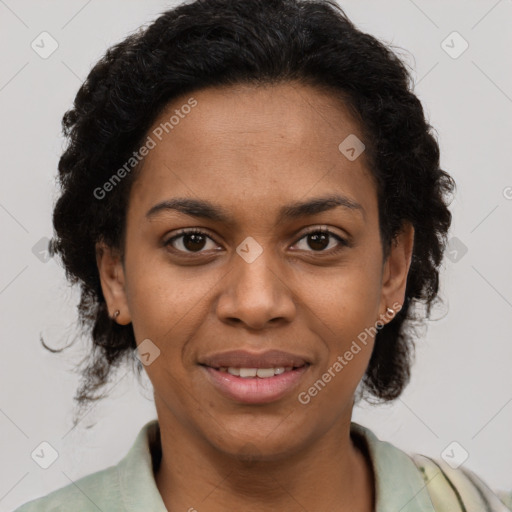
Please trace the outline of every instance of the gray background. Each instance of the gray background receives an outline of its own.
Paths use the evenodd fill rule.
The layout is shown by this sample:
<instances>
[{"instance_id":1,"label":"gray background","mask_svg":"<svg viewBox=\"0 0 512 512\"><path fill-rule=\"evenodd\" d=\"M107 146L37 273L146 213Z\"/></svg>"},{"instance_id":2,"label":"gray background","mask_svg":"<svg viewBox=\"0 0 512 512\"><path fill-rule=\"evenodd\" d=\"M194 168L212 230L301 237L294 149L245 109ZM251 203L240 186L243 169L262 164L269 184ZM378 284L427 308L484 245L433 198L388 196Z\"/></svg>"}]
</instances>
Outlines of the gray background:
<instances>
[{"instance_id":1,"label":"gray background","mask_svg":"<svg viewBox=\"0 0 512 512\"><path fill-rule=\"evenodd\" d=\"M421 452L437 458L455 440L455 456L468 452L464 466L476 472L494 488L512 490L512 409L511 344L512 294L511 250L512 182L510 151L512 143L512 1L350 1L340 3L359 28L406 50L398 52L412 66L417 92L439 137L443 167L453 175L459 187L451 208L454 215L449 254L442 271L442 294L446 306L437 308L426 332L419 341L411 384L394 404L376 407L357 407L353 419L371 428L378 436L408 451ZM93 407L76 429L71 430L72 400L79 378L72 370L88 346L78 344L56 356L44 350L39 343L40 333L54 346L65 346L75 331L75 310L78 294L65 281L63 269L52 259L46 261L40 248L52 234L51 211L57 192L54 179L63 144L59 122L92 65L110 46L175 3L159 1L30 1L0 0L0 127L1 155L0 220L2 245L0 283L1 346L0 369L0 511L9 511L22 503L117 462L126 453L142 425L156 416L148 380L142 388L124 368L112 379L110 398ZM49 442L60 454L48 469L41 469L30 456L43 440ZM47 31L59 46L46 60L30 47L33 40L42 47L40 32ZM464 46L459 36L446 37L455 31L469 43L467 51L453 58ZM50 49L50 39L45 40L44 49Z\"/></svg>"}]
</instances>

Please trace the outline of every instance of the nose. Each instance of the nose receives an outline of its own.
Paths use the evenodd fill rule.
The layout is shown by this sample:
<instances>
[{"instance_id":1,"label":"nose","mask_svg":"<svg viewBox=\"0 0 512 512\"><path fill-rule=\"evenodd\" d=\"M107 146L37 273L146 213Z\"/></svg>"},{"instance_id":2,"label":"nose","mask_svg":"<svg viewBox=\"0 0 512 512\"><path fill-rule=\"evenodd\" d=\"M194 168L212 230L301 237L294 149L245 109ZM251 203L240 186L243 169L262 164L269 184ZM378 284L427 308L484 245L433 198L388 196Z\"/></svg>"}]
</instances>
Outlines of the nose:
<instances>
[{"instance_id":1,"label":"nose","mask_svg":"<svg viewBox=\"0 0 512 512\"><path fill-rule=\"evenodd\" d=\"M290 323L296 313L296 306L293 299L293 286L281 265L277 264L270 250L264 250L254 261L248 262L236 253L233 258L232 269L226 276L222 285L222 290L217 305L217 315L222 321L234 324L244 323L249 329L262 329L271 324Z\"/></svg>"}]
</instances>

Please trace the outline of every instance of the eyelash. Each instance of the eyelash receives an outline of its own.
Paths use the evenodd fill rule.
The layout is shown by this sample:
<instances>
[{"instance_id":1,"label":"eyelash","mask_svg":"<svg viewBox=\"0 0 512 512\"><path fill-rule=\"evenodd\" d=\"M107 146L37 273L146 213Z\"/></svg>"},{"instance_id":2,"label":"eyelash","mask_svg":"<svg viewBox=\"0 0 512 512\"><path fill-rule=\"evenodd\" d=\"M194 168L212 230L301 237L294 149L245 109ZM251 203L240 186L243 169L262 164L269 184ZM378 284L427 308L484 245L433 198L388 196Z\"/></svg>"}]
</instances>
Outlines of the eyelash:
<instances>
[{"instance_id":1,"label":"eyelash","mask_svg":"<svg viewBox=\"0 0 512 512\"><path fill-rule=\"evenodd\" d=\"M329 235L337 240L339 243L338 247L328 250L312 251L307 251L305 252L320 253L326 253L332 255L336 254L340 251L349 246L349 244L346 240L330 230L316 227L307 230L297 241L297 243L311 234L322 234ZM189 229L181 229L177 235L175 235L163 243L165 247L171 246L171 248L181 254L192 255L200 255L202 251L194 252L192 251L188 252L179 250L172 247L172 242L186 235L190 235L195 234L205 236L216 243L214 239L205 232L197 228L191 228Z\"/></svg>"}]
</instances>

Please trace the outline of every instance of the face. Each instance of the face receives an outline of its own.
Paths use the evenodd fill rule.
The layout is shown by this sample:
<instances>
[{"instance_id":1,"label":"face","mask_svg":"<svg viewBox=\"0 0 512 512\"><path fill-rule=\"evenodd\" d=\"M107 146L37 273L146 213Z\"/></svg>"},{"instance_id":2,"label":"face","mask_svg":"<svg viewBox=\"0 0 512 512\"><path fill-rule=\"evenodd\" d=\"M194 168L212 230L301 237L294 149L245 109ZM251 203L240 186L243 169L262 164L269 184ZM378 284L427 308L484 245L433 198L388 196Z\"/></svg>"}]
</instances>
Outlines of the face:
<instances>
[{"instance_id":1,"label":"face","mask_svg":"<svg viewBox=\"0 0 512 512\"><path fill-rule=\"evenodd\" d=\"M384 262L379 231L377 192L363 152L357 159L348 159L337 146L351 134L363 139L361 130L337 99L312 87L292 83L261 87L243 86L204 89L171 102L147 132L155 144L145 158L131 190L127 214L124 262L107 246L97 253L103 290L110 312L119 309L118 324L132 323L138 345L142 343L148 364L145 368L154 387L156 407L162 428L176 428L224 453L238 454L251 442L262 456L282 457L307 446L350 421L354 393L366 369L373 347L376 321L387 322L386 307L402 305L412 245L412 229L403 230ZM225 361L213 357L234 350L265 356L267 351L278 350L294 356L296 360L247 362L242 359L227 360L235 367L288 367L286 372L269 378L233 376L205 365L222 366ZM201 205L186 204L185 200L201 201Z\"/></svg>"}]
</instances>

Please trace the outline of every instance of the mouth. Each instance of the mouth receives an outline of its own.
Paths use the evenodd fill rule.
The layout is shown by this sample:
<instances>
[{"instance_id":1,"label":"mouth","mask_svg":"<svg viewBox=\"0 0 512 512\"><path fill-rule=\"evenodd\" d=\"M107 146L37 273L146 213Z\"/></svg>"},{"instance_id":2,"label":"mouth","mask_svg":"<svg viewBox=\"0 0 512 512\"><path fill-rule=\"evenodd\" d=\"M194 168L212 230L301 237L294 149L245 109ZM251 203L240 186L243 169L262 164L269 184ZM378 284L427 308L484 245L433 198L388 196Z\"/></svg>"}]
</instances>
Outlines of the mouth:
<instances>
[{"instance_id":1,"label":"mouth","mask_svg":"<svg viewBox=\"0 0 512 512\"><path fill-rule=\"evenodd\" d=\"M241 348L239 349L205 355L198 363L203 370L208 383L225 398L238 403L249 404L264 404L278 401L290 395L304 377L312 363L311 359L307 356L275 349L258 352Z\"/></svg>"},{"instance_id":2,"label":"mouth","mask_svg":"<svg viewBox=\"0 0 512 512\"><path fill-rule=\"evenodd\" d=\"M281 368L288 369L299 368L311 362L306 356L280 350L268 350L261 352L254 352L249 350L240 349L211 354L205 356L197 362L203 365L216 369L225 369L229 372L230 368L246 370L261 369L279 369L278 373L282 373Z\"/></svg>"},{"instance_id":3,"label":"mouth","mask_svg":"<svg viewBox=\"0 0 512 512\"><path fill-rule=\"evenodd\" d=\"M241 367L211 367L203 365L223 373L229 373L230 375L242 378L259 378L261 379L270 378L292 371L309 366L309 362L299 366L289 366L287 367L281 366L265 368Z\"/></svg>"}]
</instances>

